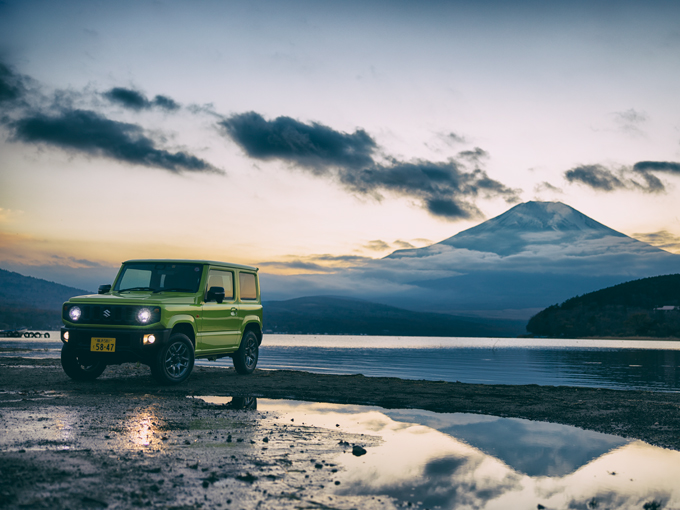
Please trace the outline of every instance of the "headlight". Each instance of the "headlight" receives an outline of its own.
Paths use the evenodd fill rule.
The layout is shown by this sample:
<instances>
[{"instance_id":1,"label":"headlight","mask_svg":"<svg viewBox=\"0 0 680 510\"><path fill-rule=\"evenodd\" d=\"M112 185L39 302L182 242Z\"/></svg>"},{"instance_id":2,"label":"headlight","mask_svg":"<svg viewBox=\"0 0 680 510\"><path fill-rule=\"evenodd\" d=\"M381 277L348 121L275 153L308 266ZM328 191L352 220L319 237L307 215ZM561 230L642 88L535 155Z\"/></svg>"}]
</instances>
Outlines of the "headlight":
<instances>
[{"instance_id":1,"label":"headlight","mask_svg":"<svg viewBox=\"0 0 680 510\"><path fill-rule=\"evenodd\" d=\"M142 324L150 323L149 322L152 317L152 311L147 308L143 308L138 311L137 316L137 321Z\"/></svg>"},{"instance_id":2,"label":"headlight","mask_svg":"<svg viewBox=\"0 0 680 510\"><path fill-rule=\"evenodd\" d=\"M82 314L81 310L78 306L74 306L69 309L69 310L68 314L71 320L75 322L79 320Z\"/></svg>"}]
</instances>

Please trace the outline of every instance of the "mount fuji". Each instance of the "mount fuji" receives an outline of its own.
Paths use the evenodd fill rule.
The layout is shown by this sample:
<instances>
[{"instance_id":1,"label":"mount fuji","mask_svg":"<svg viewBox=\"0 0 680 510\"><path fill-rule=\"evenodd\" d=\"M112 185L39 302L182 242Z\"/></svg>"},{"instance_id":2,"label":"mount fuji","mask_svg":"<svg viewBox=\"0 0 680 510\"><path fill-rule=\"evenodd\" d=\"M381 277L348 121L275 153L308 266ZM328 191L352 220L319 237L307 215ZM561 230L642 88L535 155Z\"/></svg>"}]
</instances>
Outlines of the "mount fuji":
<instances>
[{"instance_id":1,"label":"mount fuji","mask_svg":"<svg viewBox=\"0 0 680 510\"><path fill-rule=\"evenodd\" d=\"M441 247L450 247L494 254L505 257L536 249L540 246L553 245L581 245L585 242L594 241L592 248L604 238L610 238L636 245L638 249L648 249L652 252L661 250L631 238L594 220L565 204L558 202L536 202L532 201L520 204L498 216L433 245L420 249L398 250L386 258L399 258L407 256L428 256L440 251Z\"/></svg>"},{"instance_id":2,"label":"mount fuji","mask_svg":"<svg viewBox=\"0 0 680 510\"><path fill-rule=\"evenodd\" d=\"M600 223L565 204L558 202L525 202L500 215L442 241L423 248L396 251L385 257L329 275L304 275L281 277L263 274L263 288L279 299L315 295L336 295L362 299L413 310L514 319L526 319L543 308L574 296L639 278L680 272L680 255L673 254L627 236Z\"/></svg>"}]
</instances>

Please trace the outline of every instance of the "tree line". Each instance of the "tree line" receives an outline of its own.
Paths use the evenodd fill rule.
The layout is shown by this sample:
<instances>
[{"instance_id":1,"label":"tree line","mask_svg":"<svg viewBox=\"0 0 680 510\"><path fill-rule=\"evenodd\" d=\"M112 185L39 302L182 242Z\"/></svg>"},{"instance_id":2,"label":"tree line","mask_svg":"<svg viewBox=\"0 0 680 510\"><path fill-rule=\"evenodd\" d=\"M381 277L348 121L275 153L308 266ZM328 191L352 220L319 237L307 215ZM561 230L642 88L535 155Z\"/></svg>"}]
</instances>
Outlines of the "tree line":
<instances>
[{"instance_id":1,"label":"tree line","mask_svg":"<svg viewBox=\"0 0 680 510\"><path fill-rule=\"evenodd\" d=\"M574 338L593 337L635 337L680 338L680 274L672 274L642 279L628 282L570 299L559 305L550 306L531 318L526 329L535 336ZM676 307L671 310L658 310L663 307Z\"/></svg>"}]
</instances>

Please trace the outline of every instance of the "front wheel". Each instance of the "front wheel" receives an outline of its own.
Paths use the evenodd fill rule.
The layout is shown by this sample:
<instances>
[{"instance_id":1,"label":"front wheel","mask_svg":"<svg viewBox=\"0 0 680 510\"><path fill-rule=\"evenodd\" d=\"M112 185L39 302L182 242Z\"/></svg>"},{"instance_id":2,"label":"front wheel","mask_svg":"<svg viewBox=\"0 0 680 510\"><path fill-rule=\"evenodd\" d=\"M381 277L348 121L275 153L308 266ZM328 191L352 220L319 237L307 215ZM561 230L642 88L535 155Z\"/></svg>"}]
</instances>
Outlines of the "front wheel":
<instances>
[{"instance_id":1,"label":"front wheel","mask_svg":"<svg viewBox=\"0 0 680 510\"><path fill-rule=\"evenodd\" d=\"M92 359L87 354L81 355L77 355L74 350L65 345L61 349L61 363L64 371L71 379L79 381L90 381L95 379L102 374L107 365L101 361Z\"/></svg>"},{"instance_id":2,"label":"front wheel","mask_svg":"<svg viewBox=\"0 0 680 510\"><path fill-rule=\"evenodd\" d=\"M163 384L176 384L182 382L188 378L194 366L194 350L193 345L187 336L181 333L176 333L171 335L168 343L161 347L151 365L152 376L159 382Z\"/></svg>"},{"instance_id":3,"label":"front wheel","mask_svg":"<svg viewBox=\"0 0 680 510\"><path fill-rule=\"evenodd\" d=\"M233 356L233 363L236 370L239 374L246 375L250 374L255 370L259 355L259 344L257 336L252 330L245 332L240 345L239 348Z\"/></svg>"}]
</instances>

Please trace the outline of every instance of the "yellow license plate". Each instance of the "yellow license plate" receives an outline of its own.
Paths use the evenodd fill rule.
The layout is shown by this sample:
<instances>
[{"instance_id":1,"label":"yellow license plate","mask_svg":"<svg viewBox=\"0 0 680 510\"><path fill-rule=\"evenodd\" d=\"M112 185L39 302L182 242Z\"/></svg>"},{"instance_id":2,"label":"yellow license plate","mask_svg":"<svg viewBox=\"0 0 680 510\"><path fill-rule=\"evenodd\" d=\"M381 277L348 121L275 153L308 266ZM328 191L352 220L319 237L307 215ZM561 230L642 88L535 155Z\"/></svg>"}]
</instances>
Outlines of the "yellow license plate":
<instances>
[{"instance_id":1,"label":"yellow license plate","mask_svg":"<svg viewBox=\"0 0 680 510\"><path fill-rule=\"evenodd\" d=\"M109 338L91 337L91 352L115 352L116 338Z\"/></svg>"}]
</instances>

